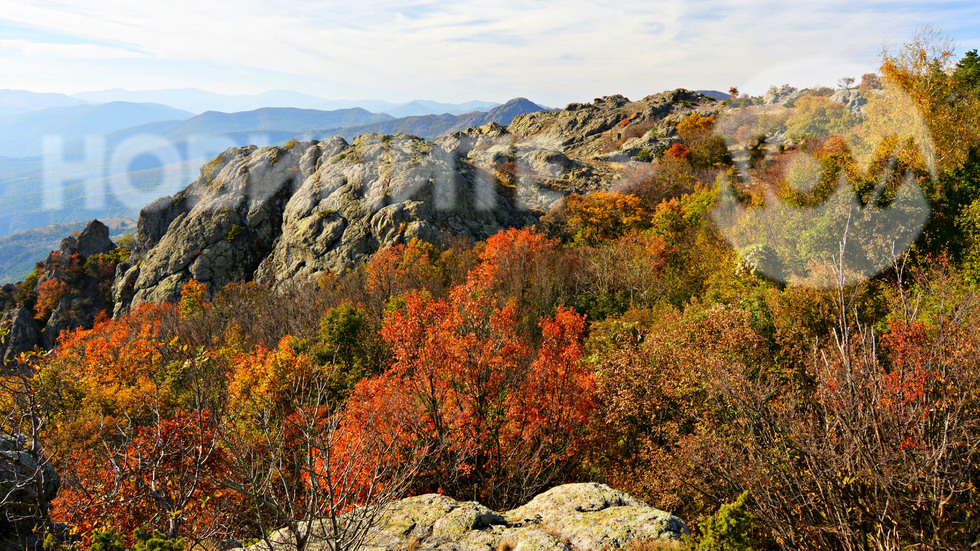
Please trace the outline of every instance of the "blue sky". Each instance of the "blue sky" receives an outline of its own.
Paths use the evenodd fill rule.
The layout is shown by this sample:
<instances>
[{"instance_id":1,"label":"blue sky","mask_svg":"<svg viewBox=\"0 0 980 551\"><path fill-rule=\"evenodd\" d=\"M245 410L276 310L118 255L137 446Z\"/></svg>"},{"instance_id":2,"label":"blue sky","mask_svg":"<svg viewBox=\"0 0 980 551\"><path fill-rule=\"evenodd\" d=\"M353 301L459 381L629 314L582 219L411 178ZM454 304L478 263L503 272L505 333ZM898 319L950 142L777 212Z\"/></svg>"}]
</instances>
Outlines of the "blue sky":
<instances>
[{"instance_id":1,"label":"blue sky","mask_svg":"<svg viewBox=\"0 0 980 551\"><path fill-rule=\"evenodd\" d=\"M641 0L488 1L484 0L330 1L98 0L46 1L0 0L0 88L69 93L112 88L149 89L195 87L222 93L255 93L273 89L290 89L332 99L381 99L400 102L420 98L455 102L476 99L502 101L518 95L555 106L618 92L635 99L673 87L727 89L733 85L758 94L771 84L832 85L840 78L874 70L883 44L900 44L925 24L939 28L956 42L958 54L980 46L980 1L941 2L828 0L798 3L762 0Z\"/></svg>"}]
</instances>

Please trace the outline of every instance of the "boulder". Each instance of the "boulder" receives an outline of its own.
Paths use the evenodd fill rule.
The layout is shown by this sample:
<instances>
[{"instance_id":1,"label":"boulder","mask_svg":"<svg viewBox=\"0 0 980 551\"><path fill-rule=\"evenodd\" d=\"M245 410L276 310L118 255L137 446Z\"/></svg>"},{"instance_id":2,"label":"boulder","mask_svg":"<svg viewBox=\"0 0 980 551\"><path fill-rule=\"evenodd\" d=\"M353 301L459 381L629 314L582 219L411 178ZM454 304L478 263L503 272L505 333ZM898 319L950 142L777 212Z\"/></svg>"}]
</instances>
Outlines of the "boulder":
<instances>
[{"instance_id":1,"label":"boulder","mask_svg":"<svg viewBox=\"0 0 980 551\"><path fill-rule=\"evenodd\" d=\"M852 114L862 115L867 102L867 100L861 92L857 89L845 89L834 92L830 97L831 100L846 105Z\"/></svg>"},{"instance_id":2,"label":"boulder","mask_svg":"<svg viewBox=\"0 0 980 551\"><path fill-rule=\"evenodd\" d=\"M0 352L4 363L10 362L22 353L31 351L42 343L40 330L34 318L33 313L20 303L12 310L7 312L0 321L0 330L6 330L6 334L0 340Z\"/></svg>"},{"instance_id":3,"label":"boulder","mask_svg":"<svg viewBox=\"0 0 980 551\"><path fill-rule=\"evenodd\" d=\"M481 240L503 229L535 222L536 218L525 219L499 191L495 180L459 167L457 157L430 142L413 136L368 134L348 143L341 138L296 144L290 148L230 148L202 169L200 178L175 197L156 202L141 213L136 246L130 259L118 270L113 290L117 316L136 303L176 301L184 283L194 279L217 291L229 283L254 279L274 285L315 280L326 270L339 274L368 260L376 250L418 238L432 242L457 236Z\"/></svg>"},{"instance_id":4,"label":"boulder","mask_svg":"<svg viewBox=\"0 0 980 551\"><path fill-rule=\"evenodd\" d=\"M381 521L368 532L363 549L374 551L392 551L410 549L421 551L494 551L502 549L517 551L545 550L564 551L571 549L584 550L625 548L632 542L667 542L680 540L683 535L689 533L684 522L668 513L658 510L627 494L598 483L582 483L559 486L539 495L523 506L508 512L498 513L476 502L459 502L443 495L431 494L412 497L392 503L382 517ZM273 534L273 550L288 549L288 532L280 531ZM322 534L318 542L315 537L311 549L316 551L330 549ZM250 547L249 551L269 550L263 542ZM318 533L323 534L328 523L320 521Z\"/></svg>"},{"instance_id":5,"label":"boulder","mask_svg":"<svg viewBox=\"0 0 980 551\"><path fill-rule=\"evenodd\" d=\"M79 235L77 239L77 251L82 257L86 259L97 254L105 254L114 250L117 246L109 239L109 228L99 220L91 220Z\"/></svg>"},{"instance_id":6,"label":"boulder","mask_svg":"<svg viewBox=\"0 0 980 551\"><path fill-rule=\"evenodd\" d=\"M769 89L763 97L763 106L776 105L783 104L792 99L797 99L800 95L800 91L789 85L784 85L779 87L773 86L769 88Z\"/></svg>"}]
</instances>

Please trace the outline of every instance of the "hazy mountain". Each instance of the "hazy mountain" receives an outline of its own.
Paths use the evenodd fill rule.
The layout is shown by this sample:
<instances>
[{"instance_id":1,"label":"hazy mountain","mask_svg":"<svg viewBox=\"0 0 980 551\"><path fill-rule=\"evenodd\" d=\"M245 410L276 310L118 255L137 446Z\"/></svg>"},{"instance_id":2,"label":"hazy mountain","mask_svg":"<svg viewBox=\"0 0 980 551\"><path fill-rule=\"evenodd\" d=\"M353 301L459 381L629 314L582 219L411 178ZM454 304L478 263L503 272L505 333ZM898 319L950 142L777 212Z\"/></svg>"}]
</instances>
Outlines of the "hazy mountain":
<instances>
[{"instance_id":1,"label":"hazy mountain","mask_svg":"<svg viewBox=\"0 0 980 551\"><path fill-rule=\"evenodd\" d=\"M292 137L320 128L338 128L366 124L391 119L389 115L373 113L360 108L325 111L288 108L264 108L257 110L237 113L207 112L182 121L166 121L150 123L116 131L105 136L106 146L116 154L148 148L160 148L162 139L163 147L176 147L186 157L189 151L191 155L212 157L229 147L252 145L264 146L283 142Z\"/></svg>"},{"instance_id":2,"label":"hazy mountain","mask_svg":"<svg viewBox=\"0 0 980 551\"><path fill-rule=\"evenodd\" d=\"M477 111L486 111L495 107L500 104L488 102L475 101L459 104L452 104L421 100L417 100L402 105L385 110L385 113L397 118L413 116L418 116L430 114L462 114Z\"/></svg>"},{"instance_id":3,"label":"hazy mountain","mask_svg":"<svg viewBox=\"0 0 980 551\"><path fill-rule=\"evenodd\" d=\"M389 119L388 115L371 113L362 109L349 109L334 111L303 110L288 108L267 108L249 112L231 113L208 112L182 121L167 120L138 125L105 134L101 138L105 146L99 157L88 159L92 168L78 165L85 152L85 144L79 140L66 142L63 154L64 163L43 165L41 158L0 158L0 236L62 221L80 221L111 216L134 216L144 204L160 196L172 194L198 175L201 166L229 147L280 144L313 128L329 127L333 128ZM44 197L45 174L56 191L53 206Z\"/></svg>"},{"instance_id":4,"label":"hazy mountain","mask_svg":"<svg viewBox=\"0 0 980 551\"><path fill-rule=\"evenodd\" d=\"M518 115L547 109L524 98L515 98L486 112L477 111L458 115L444 114L405 117L374 123L333 130L329 129L314 132L309 135L318 138L333 136L341 136L349 139L365 133L379 133L383 134L406 133L429 139L434 139L456 131L493 122L506 126Z\"/></svg>"},{"instance_id":5,"label":"hazy mountain","mask_svg":"<svg viewBox=\"0 0 980 551\"><path fill-rule=\"evenodd\" d=\"M88 136L99 135L126 128L151 122L189 118L194 114L164 105L140 103L113 102L108 104L55 107L0 119L0 155L15 157L37 156L43 154L43 137L48 136L60 136L67 142Z\"/></svg>"},{"instance_id":6,"label":"hazy mountain","mask_svg":"<svg viewBox=\"0 0 980 551\"><path fill-rule=\"evenodd\" d=\"M251 95L225 95L192 88L182 89L135 91L120 89L77 93L73 97L87 101L100 103L116 101L144 102L161 103L198 114L208 111L233 112L255 110L263 107L288 107L318 109L333 109L337 108L332 102L317 97L290 91L272 91Z\"/></svg>"},{"instance_id":7,"label":"hazy mountain","mask_svg":"<svg viewBox=\"0 0 980 551\"><path fill-rule=\"evenodd\" d=\"M290 107L304 109L329 110L360 108L377 113L387 113L397 117L428 114L449 113L457 114L478 110L484 111L498 104L490 102L476 101L454 104L422 100L405 103L396 103L379 100L359 100L327 99L287 90L274 90L257 94L235 95L225 95L192 88L184 89L133 91L118 89L78 93L72 96L77 99L98 103L121 101L161 103L196 113L203 113L207 111L235 112L255 110L265 107Z\"/></svg>"},{"instance_id":8,"label":"hazy mountain","mask_svg":"<svg viewBox=\"0 0 980 551\"><path fill-rule=\"evenodd\" d=\"M717 100L722 101L730 99L730 94L723 92L715 90L696 90L696 92L706 96Z\"/></svg>"},{"instance_id":9,"label":"hazy mountain","mask_svg":"<svg viewBox=\"0 0 980 551\"><path fill-rule=\"evenodd\" d=\"M177 133L184 135L221 133L225 132L287 130L299 133L317 128L328 127L343 127L392 119L390 115L373 113L360 108L345 109L329 111L289 108L264 108L252 111L231 113L215 112L207 112L176 124L167 135L171 136Z\"/></svg>"},{"instance_id":10,"label":"hazy mountain","mask_svg":"<svg viewBox=\"0 0 980 551\"><path fill-rule=\"evenodd\" d=\"M64 107L84 104L82 100L67 95L51 93L38 93L22 90L11 90L5 89L0 91L0 118L7 117L54 107Z\"/></svg>"}]
</instances>

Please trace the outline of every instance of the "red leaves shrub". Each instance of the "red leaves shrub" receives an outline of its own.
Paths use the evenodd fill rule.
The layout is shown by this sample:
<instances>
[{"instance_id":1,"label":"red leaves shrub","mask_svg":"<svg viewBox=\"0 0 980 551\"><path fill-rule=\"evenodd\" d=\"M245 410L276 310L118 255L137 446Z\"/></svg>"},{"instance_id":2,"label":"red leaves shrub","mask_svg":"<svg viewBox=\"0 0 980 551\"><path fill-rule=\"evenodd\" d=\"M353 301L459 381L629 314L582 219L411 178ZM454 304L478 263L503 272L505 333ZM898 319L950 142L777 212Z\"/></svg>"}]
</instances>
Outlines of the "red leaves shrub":
<instances>
[{"instance_id":1,"label":"red leaves shrub","mask_svg":"<svg viewBox=\"0 0 980 551\"><path fill-rule=\"evenodd\" d=\"M570 471L582 437L582 428L592 408L592 375L579 363L584 320L570 310L559 309L554 318L541 321L542 345L537 355L517 328L514 305L499 307L486 295L469 287L458 287L449 300L428 300L414 293L406 296L404 309L390 313L381 332L396 358L384 375L359 382L350 401L352 424L359 418L404 420L408 425L396 429L417 448L421 445L435 452L423 467L417 490L437 490L501 507L514 505ZM369 426L356 426L356 431L383 431L392 429L376 422Z\"/></svg>"},{"instance_id":2,"label":"red leaves shrub","mask_svg":"<svg viewBox=\"0 0 980 551\"><path fill-rule=\"evenodd\" d=\"M669 160L691 162L691 152L689 148L679 143L674 143L663 155Z\"/></svg>"},{"instance_id":3,"label":"red leaves shrub","mask_svg":"<svg viewBox=\"0 0 980 551\"><path fill-rule=\"evenodd\" d=\"M68 294L69 288L67 284L56 278L53 277L45 280L36 287L37 297L35 308L35 319L45 323L62 299Z\"/></svg>"},{"instance_id":4,"label":"red leaves shrub","mask_svg":"<svg viewBox=\"0 0 980 551\"><path fill-rule=\"evenodd\" d=\"M130 534L138 528L149 526L172 538L184 537L192 542L227 537L235 532L231 513L240 508L233 493L223 491L216 481L227 468L227 459L217 444L214 426L207 411L178 411L170 417L153 424L137 428L120 442L106 440L96 451L78 450L69 460L70 469L63 472L65 481L55 503L58 519L69 523L84 539L99 530L108 528L123 534Z\"/></svg>"}]
</instances>

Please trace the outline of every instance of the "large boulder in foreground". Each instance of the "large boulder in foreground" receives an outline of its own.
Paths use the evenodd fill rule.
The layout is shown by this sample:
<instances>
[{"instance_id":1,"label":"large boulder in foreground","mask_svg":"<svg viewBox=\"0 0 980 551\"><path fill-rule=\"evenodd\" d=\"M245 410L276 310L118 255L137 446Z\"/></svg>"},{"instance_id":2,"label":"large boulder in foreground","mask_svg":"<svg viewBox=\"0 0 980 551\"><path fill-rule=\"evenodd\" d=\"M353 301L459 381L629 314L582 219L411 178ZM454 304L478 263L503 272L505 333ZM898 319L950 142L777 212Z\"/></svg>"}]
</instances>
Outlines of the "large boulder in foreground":
<instances>
[{"instance_id":1,"label":"large boulder in foreground","mask_svg":"<svg viewBox=\"0 0 980 551\"><path fill-rule=\"evenodd\" d=\"M363 548L375 551L413 550L418 551L495 551L503 549L512 551L621 549L633 542L667 542L680 540L683 535L689 533L684 522L670 514L652 507L625 493L597 483L580 483L559 486L539 495L523 506L508 512L497 513L476 502L459 502L443 495L431 494L407 498L392 504L381 522L371 530ZM330 549L326 542L314 542L310 549L319 550ZM288 533L277 533L273 540L288 542ZM250 547L250 551L268 549L263 542Z\"/></svg>"}]
</instances>

